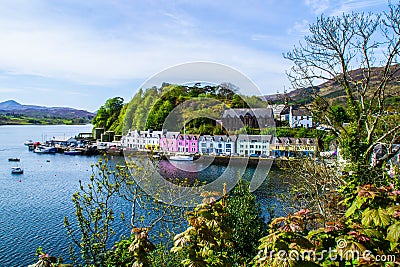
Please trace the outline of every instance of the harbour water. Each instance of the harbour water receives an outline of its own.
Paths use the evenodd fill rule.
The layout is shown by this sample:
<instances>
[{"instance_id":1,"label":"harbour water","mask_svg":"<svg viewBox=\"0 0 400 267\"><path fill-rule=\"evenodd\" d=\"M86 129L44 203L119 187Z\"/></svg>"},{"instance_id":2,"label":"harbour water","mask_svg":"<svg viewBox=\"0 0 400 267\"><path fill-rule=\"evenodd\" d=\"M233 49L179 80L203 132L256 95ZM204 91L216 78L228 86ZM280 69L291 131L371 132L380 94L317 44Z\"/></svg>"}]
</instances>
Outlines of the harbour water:
<instances>
[{"instance_id":1,"label":"harbour water","mask_svg":"<svg viewBox=\"0 0 400 267\"><path fill-rule=\"evenodd\" d=\"M16 267L25 266L34 263L36 250L40 245L49 255L61 256L68 262L68 248L70 240L66 233L63 224L64 215L74 219L74 208L71 199L73 193L78 190L79 180L88 181L91 173L90 165L98 161L98 156L69 156L61 154L36 154L28 151L27 147L23 145L24 141L31 139L35 141L42 141L54 137L70 137L82 132L91 132L92 125L67 126L63 125L55 126L0 126L0 267ZM272 193L278 193L284 190L283 185L274 179L273 171L271 172L268 179L256 192L263 209L274 201ZM225 166L213 166L201 174L205 178L224 171ZM116 228L118 235L129 235L130 229L125 225L121 224ZM11 175L11 168L18 165L24 169L24 175ZM8 162L8 158L20 158L21 162ZM129 206L123 206L119 207L129 215ZM252 173L250 168L246 173Z\"/></svg>"}]
</instances>

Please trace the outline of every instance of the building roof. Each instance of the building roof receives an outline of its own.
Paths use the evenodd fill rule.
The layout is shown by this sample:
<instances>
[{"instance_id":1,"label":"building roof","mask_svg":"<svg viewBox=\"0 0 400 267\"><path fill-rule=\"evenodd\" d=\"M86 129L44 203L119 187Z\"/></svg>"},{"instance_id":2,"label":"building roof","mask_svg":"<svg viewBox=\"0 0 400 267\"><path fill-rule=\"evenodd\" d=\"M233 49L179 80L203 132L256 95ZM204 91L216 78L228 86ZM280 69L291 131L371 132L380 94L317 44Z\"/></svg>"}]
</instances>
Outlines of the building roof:
<instances>
[{"instance_id":1,"label":"building roof","mask_svg":"<svg viewBox=\"0 0 400 267\"><path fill-rule=\"evenodd\" d=\"M266 117L273 118L273 112L272 108L254 108L250 109L248 108L246 109L230 109L224 110L222 117L224 118L228 117L228 116L233 118L236 117L245 116L247 113L257 118L262 117Z\"/></svg>"},{"instance_id":2,"label":"building roof","mask_svg":"<svg viewBox=\"0 0 400 267\"><path fill-rule=\"evenodd\" d=\"M229 136L223 135L214 135L216 136L208 135L203 135L199 137L199 141L216 141L231 142L235 142L237 138L237 136L233 135Z\"/></svg>"},{"instance_id":3,"label":"building roof","mask_svg":"<svg viewBox=\"0 0 400 267\"><path fill-rule=\"evenodd\" d=\"M316 138L303 138L285 137L274 137L273 140L273 144L290 144L303 145L316 146L317 144L317 142Z\"/></svg>"},{"instance_id":4,"label":"building roof","mask_svg":"<svg viewBox=\"0 0 400 267\"><path fill-rule=\"evenodd\" d=\"M272 139L272 135L255 135L239 134L238 137L238 141L255 142L261 142L265 141L271 143Z\"/></svg>"},{"instance_id":5,"label":"building roof","mask_svg":"<svg viewBox=\"0 0 400 267\"><path fill-rule=\"evenodd\" d=\"M292 108L290 111L293 117L294 116L311 116L311 112L305 108Z\"/></svg>"}]
</instances>

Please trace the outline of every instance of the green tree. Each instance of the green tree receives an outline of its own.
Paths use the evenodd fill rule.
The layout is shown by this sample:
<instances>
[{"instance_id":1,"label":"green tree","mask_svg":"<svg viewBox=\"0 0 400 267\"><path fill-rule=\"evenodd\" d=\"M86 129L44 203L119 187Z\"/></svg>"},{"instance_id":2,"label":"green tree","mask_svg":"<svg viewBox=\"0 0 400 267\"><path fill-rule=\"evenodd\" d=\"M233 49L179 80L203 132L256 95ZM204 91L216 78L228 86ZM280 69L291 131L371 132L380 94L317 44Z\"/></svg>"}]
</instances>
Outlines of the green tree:
<instances>
[{"instance_id":1,"label":"green tree","mask_svg":"<svg viewBox=\"0 0 400 267\"><path fill-rule=\"evenodd\" d=\"M230 193L227 202L227 215L224 220L231 232L231 238L234 245L229 253L229 254L238 256L237 262L239 260L242 264L249 263L252 258L256 256L259 244L259 239L267 233L267 226L263 217L259 203L257 201L256 196L249 191L249 184L240 179L238 183Z\"/></svg>"},{"instance_id":2,"label":"green tree","mask_svg":"<svg viewBox=\"0 0 400 267\"><path fill-rule=\"evenodd\" d=\"M113 97L115 98L111 98L106 101L105 105L104 105L100 107L92 121L94 127L98 127L103 128L106 130L116 129L120 129L119 125L118 127L120 113L124 105L124 103L123 105L124 99L120 97Z\"/></svg>"},{"instance_id":3,"label":"green tree","mask_svg":"<svg viewBox=\"0 0 400 267\"><path fill-rule=\"evenodd\" d=\"M227 249L232 246L229 227L226 224L224 219L227 215L225 197L221 200L216 202L212 202L208 204L202 204L198 206L191 212L187 213L187 219L190 226L183 232L175 236L174 241L174 246L170 251L174 253L179 253L185 256L185 259L181 262L183 266L204 266L227 267L232 266L232 255L228 254Z\"/></svg>"},{"instance_id":4,"label":"green tree","mask_svg":"<svg viewBox=\"0 0 400 267\"><path fill-rule=\"evenodd\" d=\"M117 195L119 188L118 183L115 182L119 176L118 172L112 171L107 167L107 158L104 162L101 160L92 167L92 173L89 183L85 187L80 179L80 190L73 194L72 198L76 212L76 223L71 223L68 217L64 217L64 224L72 240L70 251L71 257L75 262L75 266L83 266L78 260L77 254L81 254L81 257L85 263L85 266L91 266L98 267L103 266L106 258L107 246L111 237L115 234L112 224L115 218L114 211L111 204Z\"/></svg>"}]
</instances>

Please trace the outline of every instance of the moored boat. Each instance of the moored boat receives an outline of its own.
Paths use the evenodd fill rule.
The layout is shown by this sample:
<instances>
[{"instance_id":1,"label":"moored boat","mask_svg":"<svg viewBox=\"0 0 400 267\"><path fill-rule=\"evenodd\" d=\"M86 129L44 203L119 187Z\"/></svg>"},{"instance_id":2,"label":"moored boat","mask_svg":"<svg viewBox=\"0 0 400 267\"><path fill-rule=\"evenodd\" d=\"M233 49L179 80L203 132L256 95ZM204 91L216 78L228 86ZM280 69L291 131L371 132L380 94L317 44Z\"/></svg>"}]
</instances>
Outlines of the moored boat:
<instances>
[{"instance_id":1,"label":"moored boat","mask_svg":"<svg viewBox=\"0 0 400 267\"><path fill-rule=\"evenodd\" d=\"M33 140L26 140L24 143L24 145L29 146L29 145L33 145L34 144Z\"/></svg>"},{"instance_id":2,"label":"moored boat","mask_svg":"<svg viewBox=\"0 0 400 267\"><path fill-rule=\"evenodd\" d=\"M63 152L65 153L63 154L68 155L79 155L83 152L82 151L73 149L71 149Z\"/></svg>"},{"instance_id":3,"label":"moored boat","mask_svg":"<svg viewBox=\"0 0 400 267\"><path fill-rule=\"evenodd\" d=\"M42 154L47 153L45 154L52 153L56 153L56 148L54 147L43 146L39 146L34 149L35 154L36 153L44 153Z\"/></svg>"},{"instance_id":4,"label":"moored boat","mask_svg":"<svg viewBox=\"0 0 400 267\"><path fill-rule=\"evenodd\" d=\"M21 160L18 158L9 158L8 161L20 162L19 161Z\"/></svg>"},{"instance_id":5,"label":"moored boat","mask_svg":"<svg viewBox=\"0 0 400 267\"><path fill-rule=\"evenodd\" d=\"M173 155L175 156L171 156L170 159L170 160L177 161L193 161L194 159L195 158L191 155Z\"/></svg>"},{"instance_id":6,"label":"moored boat","mask_svg":"<svg viewBox=\"0 0 400 267\"><path fill-rule=\"evenodd\" d=\"M23 174L23 169L19 167L12 167L11 173L14 174Z\"/></svg>"}]
</instances>

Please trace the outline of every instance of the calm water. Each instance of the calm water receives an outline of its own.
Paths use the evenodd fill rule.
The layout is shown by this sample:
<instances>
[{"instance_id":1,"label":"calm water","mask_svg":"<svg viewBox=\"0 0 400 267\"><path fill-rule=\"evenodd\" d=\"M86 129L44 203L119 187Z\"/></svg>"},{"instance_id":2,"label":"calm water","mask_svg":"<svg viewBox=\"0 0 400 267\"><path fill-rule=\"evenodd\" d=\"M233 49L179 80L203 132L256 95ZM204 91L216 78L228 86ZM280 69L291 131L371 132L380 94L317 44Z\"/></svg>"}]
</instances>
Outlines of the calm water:
<instances>
[{"instance_id":1,"label":"calm water","mask_svg":"<svg viewBox=\"0 0 400 267\"><path fill-rule=\"evenodd\" d=\"M73 136L80 132L90 132L92 125L78 126L0 126L0 267L26 266L34 263L36 247L42 246L44 251L52 255L61 256L68 262L68 246L70 241L63 226L64 216L68 216L72 222L75 214L71 198L72 194L78 190L78 180L87 181L91 173L91 164L97 162L98 157L76 156L68 156L60 154L50 155L42 155L29 152L23 142L29 139L40 141L54 137L68 137ZM268 179L256 193L264 209L267 205L275 202L271 193L283 191L282 185L274 179ZM217 175L223 171L225 167L221 166L213 166L201 175L208 176ZM118 236L129 235L129 229L124 225L120 224L117 228ZM12 175L10 169L16 165L21 166L24 170L24 175ZM129 205L119 205L120 209L129 214ZM21 162L8 162L9 157L16 157L21 158ZM250 168L245 174L250 176L252 171ZM274 177L273 171L269 176Z\"/></svg>"}]
</instances>

